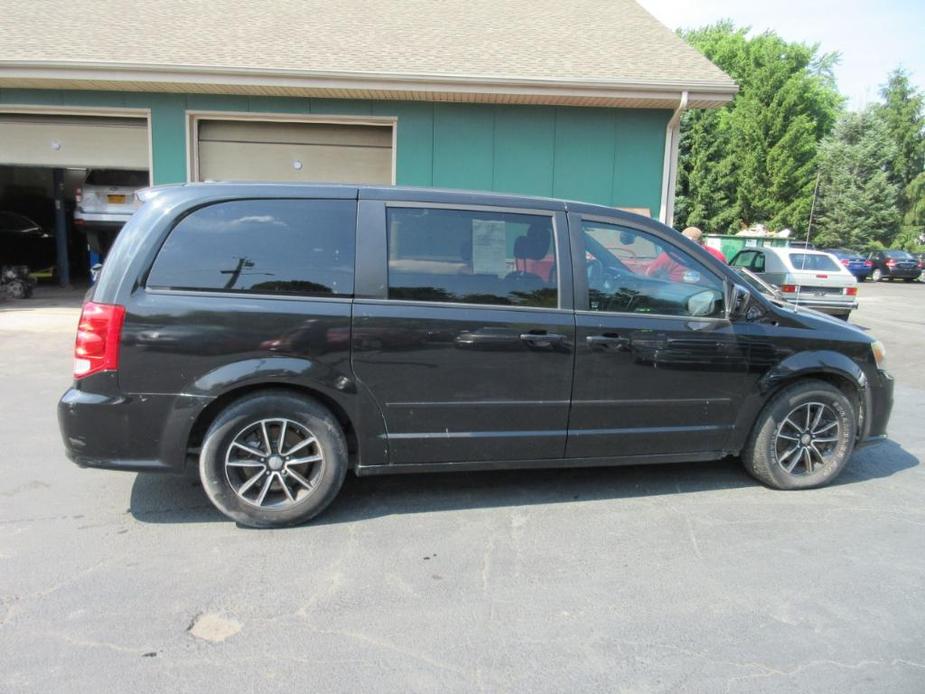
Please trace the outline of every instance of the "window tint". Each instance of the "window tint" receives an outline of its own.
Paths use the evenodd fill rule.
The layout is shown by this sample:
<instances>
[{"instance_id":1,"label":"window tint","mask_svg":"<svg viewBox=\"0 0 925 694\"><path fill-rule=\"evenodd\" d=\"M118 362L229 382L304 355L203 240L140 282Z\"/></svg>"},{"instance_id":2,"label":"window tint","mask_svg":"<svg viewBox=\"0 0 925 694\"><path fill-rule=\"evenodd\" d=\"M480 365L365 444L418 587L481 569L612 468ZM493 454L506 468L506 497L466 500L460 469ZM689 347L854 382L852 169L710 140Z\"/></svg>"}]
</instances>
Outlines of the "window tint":
<instances>
[{"instance_id":1,"label":"window tint","mask_svg":"<svg viewBox=\"0 0 925 694\"><path fill-rule=\"evenodd\" d=\"M594 222L583 222L583 231L586 253L586 267L589 289L589 308L598 311L705 317L720 317L724 315L723 282L685 252L669 244L664 244L656 237L645 232Z\"/></svg>"},{"instance_id":2,"label":"window tint","mask_svg":"<svg viewBox=\"0 0 925 694\"><path fill-rule=\"evenodd\" d=\"M731 264L734 267L743 267L750 268L755 258L755 251L744 251L746 252L741 252L736 255Z\"/></svg>"},{"instance_id":3,"label":"window tint","mask_svg":"<svg viewBox=\"0 0 925 694\"><path fill-rule=\"evenodd\" d=\"M903 260L911 260L914 258L908 252L900 250L887 250L882 253L887 257L892 259Z\"/></svg>"},{"instance_id":4,"label":"window tint","mask_svg":"<svg viewBox=\"0 0 925 694\"><path fill-rule=\"evenodd\" d=\"M755 256L751 264L751 268L753 272L759 273L763 273L765 270L765 257L764 253L760 252L756 252Z\"/></svg>"},{"instance_id":5,"label":"window tint","mask_svg":"<svg viewBox=\"0 0 925 694\"><path fill-rule=\"evenodd\" d=\"M841 266L832 259L826 255L801 253L790 253L789 256L791 264L796 270L808 270L831 271L839 270Z\"/></svg>"},{"instance_id":6,"label":"window tint","mask_svg":"<svg viewBox=\"0 0 925 694\"><path fill-rule=\"evenodd\" d=\"M557 276L552 218L547 216L492 212L427 208L388 208L388 255L389 299L548 307L558 307Z\"/></svg>"},{"instance_id":7,"label":"window tint","mask_svg":"<svg viewBox=\"0 0 925 694\"><path fill-rule=\"evenodd\" d=\"M316 295L352 295L353 289L355 202L343 200L242 200L214 204L197 210L182 219L171 232L155 261L147 282L148 287L273 294Z\"/></svg>"}]
</instances>

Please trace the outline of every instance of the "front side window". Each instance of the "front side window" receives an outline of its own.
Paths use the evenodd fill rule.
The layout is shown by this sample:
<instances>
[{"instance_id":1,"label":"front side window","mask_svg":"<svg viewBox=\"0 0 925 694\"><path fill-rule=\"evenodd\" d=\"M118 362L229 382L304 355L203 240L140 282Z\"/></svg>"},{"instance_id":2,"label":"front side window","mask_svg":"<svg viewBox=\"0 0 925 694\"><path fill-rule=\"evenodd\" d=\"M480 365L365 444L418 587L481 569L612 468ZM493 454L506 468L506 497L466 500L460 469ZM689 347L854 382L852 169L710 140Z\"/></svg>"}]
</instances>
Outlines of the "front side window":
<instances>
[{"instance_id":1,"label":"front side window","mask_svg":"<svg viewBox=\"0 0 925 694\"><path fill-rule=\"evenodd\" d=\"M593 311L703 317L724 317L724 285L722 281L685 252L649 233L609 224L585 221L582 230L586 253L586 267L589 289L589 308Z\"/></svg>"},{"instance_id":2,"label":"front side window","mask_svg":"<svg viewBox=\"0 0 925 694\"><path fill-rule=\"evenodd\" d=\"M230 201L212 204L194 211L179 221L160 250L147 280L147 287L153 288L318 296L330 295L351 296L353 291L355 215L355 202L346 200L263 200Z\"/></svg>"},{"instance_id":3,"label":"front side window","mask_svg":"<svg viewBox=\"0 0 925 694\"><path fill-rule=\"evenodd\" d=\"M552 217L541 215L432 208L389 207L387 215L388 227L388 295L390 299L554 308L558 306L556 259Z\"/></svg>"}]
</instances>

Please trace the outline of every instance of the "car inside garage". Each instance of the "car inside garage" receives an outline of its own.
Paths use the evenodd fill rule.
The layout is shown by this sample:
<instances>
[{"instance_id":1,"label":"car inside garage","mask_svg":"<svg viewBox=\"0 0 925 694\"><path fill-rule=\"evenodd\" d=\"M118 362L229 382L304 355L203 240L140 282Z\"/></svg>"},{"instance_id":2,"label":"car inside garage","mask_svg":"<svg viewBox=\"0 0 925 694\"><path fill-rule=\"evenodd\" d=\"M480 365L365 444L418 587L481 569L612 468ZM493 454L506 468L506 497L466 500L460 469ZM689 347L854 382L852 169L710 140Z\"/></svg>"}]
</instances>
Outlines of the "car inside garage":
<instances>
[{"instance_id":1,"label":"car inside garage","mask_svg":"<svg viewBox=\"0 0 925 694\"><path fill-rule=\"evenodd\" d=\"M98 262L133 210L135 189L148 185L150 164L150 140L147 111L136 110L128 113L97 114L82 110L65 112L7 109L0 113L0 266L27 266L31 274L40 280L56 281L63 286L88 278L91 266ZM82 204L83 193L89 193Z\"/></svg>"}]
</instances>

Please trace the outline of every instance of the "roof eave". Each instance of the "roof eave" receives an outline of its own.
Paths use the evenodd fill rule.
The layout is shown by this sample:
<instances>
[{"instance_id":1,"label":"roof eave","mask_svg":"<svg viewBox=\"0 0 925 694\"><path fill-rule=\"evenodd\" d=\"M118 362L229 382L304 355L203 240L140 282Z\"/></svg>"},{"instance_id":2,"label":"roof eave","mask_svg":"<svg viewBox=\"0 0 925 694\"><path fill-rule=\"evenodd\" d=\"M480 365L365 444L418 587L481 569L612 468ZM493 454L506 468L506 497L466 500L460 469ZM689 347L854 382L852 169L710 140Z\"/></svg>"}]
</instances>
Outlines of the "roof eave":
<instances>
[{"instance_id":1,"label":"roof eave","mask_svg":"<svg viewBox=\"0 0 925 694\"><path fill-rule=\"evenodd\" d=\"M285 69L231 68L206 66L0 60L0 87L145 91L167 91L342 98L595 106L616 106L642 108L674 108L684 90L689 94L689 107L716 107L731 100L739 89L733 82L708 80L647 80L628 79L602 80L516 77L406 74L366 72L327 72Z\"/></svg>"}]
</instances>

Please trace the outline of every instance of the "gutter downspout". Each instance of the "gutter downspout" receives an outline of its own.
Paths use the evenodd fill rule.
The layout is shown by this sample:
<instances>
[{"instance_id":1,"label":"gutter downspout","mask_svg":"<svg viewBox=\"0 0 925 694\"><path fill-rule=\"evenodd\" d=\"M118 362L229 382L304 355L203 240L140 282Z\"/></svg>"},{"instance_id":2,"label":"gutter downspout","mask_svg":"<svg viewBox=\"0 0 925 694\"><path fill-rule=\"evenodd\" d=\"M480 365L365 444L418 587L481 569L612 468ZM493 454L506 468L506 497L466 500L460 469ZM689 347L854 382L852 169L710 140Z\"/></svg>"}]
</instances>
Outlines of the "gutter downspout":
<instances>
[{"instance_id":1,"label":"gutter downspout","mask_svg":"<svg viewBox=\"0 0 925 694\"><path fill-rule=\"evenodd\" d=\"M679 152L680 128L680 119L687 107L688 101L688 90L682 92L679 104L668 123L666 129L662 181L662 188L659 220L670 227L673 222L675 190L676 184Z\"/></svg>"}]
</instances>

